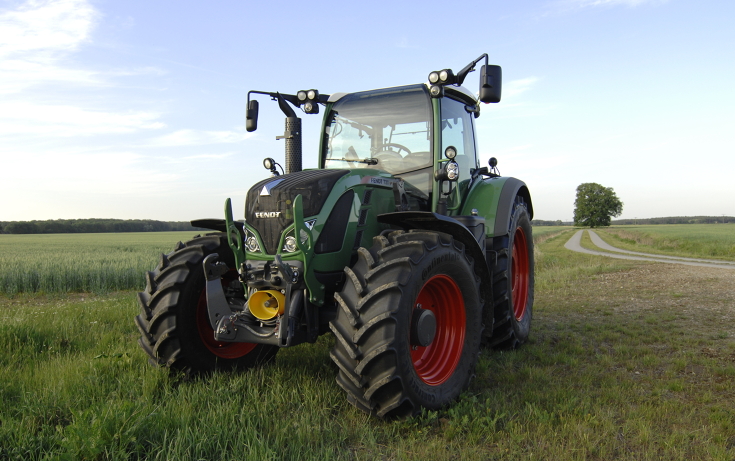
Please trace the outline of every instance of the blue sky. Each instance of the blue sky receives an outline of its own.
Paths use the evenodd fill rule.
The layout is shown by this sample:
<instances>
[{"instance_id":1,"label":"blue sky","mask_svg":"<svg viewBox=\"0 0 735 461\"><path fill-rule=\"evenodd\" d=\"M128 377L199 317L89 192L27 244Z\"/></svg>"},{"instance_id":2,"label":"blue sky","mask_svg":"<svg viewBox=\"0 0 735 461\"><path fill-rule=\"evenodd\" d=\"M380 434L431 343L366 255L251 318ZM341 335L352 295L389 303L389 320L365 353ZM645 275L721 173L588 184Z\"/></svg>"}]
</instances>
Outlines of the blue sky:
<instances>
[{"instance_id":1,"label":"blue sky","mask_svg":"<svg viewBox=\"0 0 735 461\"><path fill-rule=\"evenodd\" d=\"M314 87L323 93L346 92L424 82L430 71L449 67L457 70L484 52L504 69L503 101L484 107L478 125L481 161L496 156L502 174L523 179L530 187L537 219L571 220L576 186L587 181L613 188L625 205L622 218L705 215L735 215L735 87L735 2L667 0L573 0L436 2L228 1L224 2L72 0L0 1L0 220L99 218L185 220L222 216L223 200L232 196L236 216L241 216L248 187L268 175L261 162L268 155L282 161L283 116L276 105L261 97L259 128L254 134L244 131L247 90L293 92ZM320 116L304 115L304 167L316 167ZM478 73L472 73L465 83L474 92Z\"/></svg>"}]
</instances>

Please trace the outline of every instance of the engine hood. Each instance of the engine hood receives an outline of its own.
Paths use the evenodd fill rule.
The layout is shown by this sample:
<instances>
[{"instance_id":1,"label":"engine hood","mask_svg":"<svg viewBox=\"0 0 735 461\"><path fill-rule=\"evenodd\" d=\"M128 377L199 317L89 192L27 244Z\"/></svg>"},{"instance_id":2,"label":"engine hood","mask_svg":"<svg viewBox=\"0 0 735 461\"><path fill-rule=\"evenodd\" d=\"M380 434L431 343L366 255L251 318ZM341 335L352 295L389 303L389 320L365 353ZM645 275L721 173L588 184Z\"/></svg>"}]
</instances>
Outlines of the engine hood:
<instances>
[{"instance_id":1,"label":"engine hood","mask_svg":"<svg viewBox=\"0 0 735 461\"><path fill-rule=\"evenodd\" d=\"M292 201L298 195L302 195L303 213L304 218L318 214L328 197L335 183L350 171L345 169L327 169L323 170L307 170L269 178L255 184L249 191L246 198L245 218L249 225L256 229L260 236L268 254L275 254L278 250L277 246L284 229L293 223Z\"/></svg>"}]
</instances>

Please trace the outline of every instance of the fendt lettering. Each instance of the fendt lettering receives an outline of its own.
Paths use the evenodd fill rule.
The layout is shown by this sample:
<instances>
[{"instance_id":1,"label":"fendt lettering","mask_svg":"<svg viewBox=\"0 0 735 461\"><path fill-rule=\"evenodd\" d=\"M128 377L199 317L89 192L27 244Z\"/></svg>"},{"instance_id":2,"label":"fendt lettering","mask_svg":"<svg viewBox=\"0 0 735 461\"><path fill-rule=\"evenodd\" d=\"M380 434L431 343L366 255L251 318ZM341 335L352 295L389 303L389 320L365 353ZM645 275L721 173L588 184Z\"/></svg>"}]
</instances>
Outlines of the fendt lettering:
<instances>
[{"instance_id":1,"label":"fendt lettering","mask_svg":"<svg viewBox=\"0 0 735 461\"><path fill-rule=\"evenodd\" d=\"M483 167L478 158L475 121L483 104L501 101L502 70L484 54L455 73L450 68L428 73L428 82L359 92L324 94L314 89L293 92L248 91L245 128L250 132L257 130L260 97L273 99L285 116L283 168L273 157L263 161L267 174L246 192L244 220L234 220L230 199L225 200L225 218L193 220L192 225L216 231L177 245L147 277L146 289L138 297L141 310L135 321L141 333L139 342L152 363L179 375L194 376L217 370L244 370L272 362L280 349L313 342L326 332L336 337L330 356L336 365L336 381L357 408L379 418L403 418L450 405L469 385L482 347L514 348L527 341L531 327L534 295L534 268L532 228L533 207L528 186L517 178L499 176L494 157ZM302 170L302 129L295 108L307 114L323 114L316 168ZM479 92L471 91L461 85L478 66Z\"/></svg>"},{"instance_id":2,"label":"fendt lettering","mask_svg":"<svg viewBox=\"0 0 735 461\"><path fill-rule=\"evenodd\" d=\"M258 218L276 218L280 216L282 212L255 212L255 217Z\"/></svg>"}]
</instances>

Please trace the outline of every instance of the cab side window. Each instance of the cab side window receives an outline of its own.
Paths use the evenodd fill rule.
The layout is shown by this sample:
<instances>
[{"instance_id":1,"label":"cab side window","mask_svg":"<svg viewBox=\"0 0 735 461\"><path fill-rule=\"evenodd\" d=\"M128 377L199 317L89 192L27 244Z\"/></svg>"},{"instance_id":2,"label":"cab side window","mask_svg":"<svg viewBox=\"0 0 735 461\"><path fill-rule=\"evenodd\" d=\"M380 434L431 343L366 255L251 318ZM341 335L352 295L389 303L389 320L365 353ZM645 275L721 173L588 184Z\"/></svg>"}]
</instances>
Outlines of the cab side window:
<instances>
[{"instance_id":1,"label":"cab side window","mask_svg":"<svg viewBox=\"0 0 735 461\"><path fill-rule=\"evenodd\" d=\"M454 146L457 150L457 156L454 160L460 165L460 178L469 179L470 169L477 168L477 159L475 149L475 143L472 119L472 114L465 111L465 103L456 100L449 97L445 97L441 99L442 149L442 155L447 146Z\"/></svg>"}]
</instances>

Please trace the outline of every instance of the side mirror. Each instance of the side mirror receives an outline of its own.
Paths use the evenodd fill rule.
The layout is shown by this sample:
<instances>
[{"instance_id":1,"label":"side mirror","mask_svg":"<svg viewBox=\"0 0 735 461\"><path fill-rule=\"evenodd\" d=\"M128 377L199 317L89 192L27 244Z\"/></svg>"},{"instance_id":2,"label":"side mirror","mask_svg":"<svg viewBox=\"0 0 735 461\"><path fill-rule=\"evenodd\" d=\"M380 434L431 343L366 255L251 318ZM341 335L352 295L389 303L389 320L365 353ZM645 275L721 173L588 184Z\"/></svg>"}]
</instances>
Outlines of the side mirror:
<instances>
[{"instance_id":1,"label":"side mirror","mask_svg":"<svg viewBox=\"0 0 735 461\"><path fill-rule=\"evenodd\" d=\"M249 103L248 107L246 111L246 130L249 132L254 132L257 128L258 111L259 107L258 101L253 99Z\"/></svg>"},{"instance_id":2,"label":"side mirror","mask_svg":"<svg viewBox=\"0 0 735 461\"><path fill-rule=\"evenodd\" d=\"M502 80L502 70L500 66L496 65L483 65L481 70L479 96L480 101L484 103L496 103L501 100Z\"/></svg>"}]
</instances>

